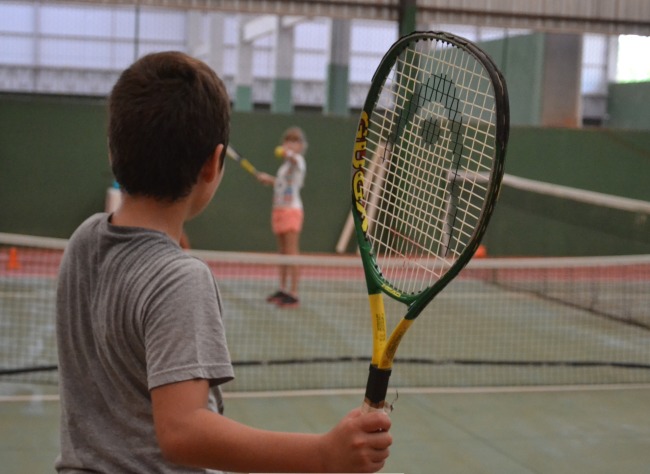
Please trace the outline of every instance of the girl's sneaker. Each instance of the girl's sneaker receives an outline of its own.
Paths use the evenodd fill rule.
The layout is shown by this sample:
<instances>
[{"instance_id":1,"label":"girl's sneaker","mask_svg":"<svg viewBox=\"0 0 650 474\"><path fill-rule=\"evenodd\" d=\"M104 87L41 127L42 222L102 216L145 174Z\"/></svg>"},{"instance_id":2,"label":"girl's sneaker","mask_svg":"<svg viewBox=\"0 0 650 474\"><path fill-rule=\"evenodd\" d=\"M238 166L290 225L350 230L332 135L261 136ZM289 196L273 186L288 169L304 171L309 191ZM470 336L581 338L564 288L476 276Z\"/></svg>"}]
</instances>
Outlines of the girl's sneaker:
<instances>
[{"instance_id":1,"label":"girl's sneaker","mask_svg":"<svg viewBox=\"0 0 650 474\"><path fill-rule=\"evenodd\" d=\"M285 294L282 298L275 302L280 307L295 307L299 305L299 299L289 294Z\"/></svg>"},{"instance_id":2,"label":"girl's sneaker","mask_svg":"<svg viewBox=\"0 0 650 474\"><path fill-rule=\"evenodd\" d=\"M279 290L274 293L266 298L266 301L270 303L277 303L285 297L289 295L283 291Z\"/></svg>"}]
</instances>

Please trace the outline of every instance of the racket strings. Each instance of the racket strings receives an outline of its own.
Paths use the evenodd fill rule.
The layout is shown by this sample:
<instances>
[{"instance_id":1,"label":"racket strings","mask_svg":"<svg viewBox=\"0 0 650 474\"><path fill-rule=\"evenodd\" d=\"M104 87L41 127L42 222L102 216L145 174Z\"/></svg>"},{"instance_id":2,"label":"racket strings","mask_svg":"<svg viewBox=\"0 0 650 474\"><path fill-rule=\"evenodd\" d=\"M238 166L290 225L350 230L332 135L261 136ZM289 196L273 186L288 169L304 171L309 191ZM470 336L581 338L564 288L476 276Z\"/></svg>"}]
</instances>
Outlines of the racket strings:
<instances>
[{"instance_id":1,"label":"racket strings","mask_svg":"<svg viewBox=\"0 0 650 474\"><path fill-rule=\"evenodd\" d=\"M481 217L491 178L492 161L496 152L495 135L495 101L491 81L483 67L475 58L461 49L439 41L421 41L412 45L401 54L387 78L384 87L371 117L367 140L365 202L369 225L367 234L377 261L386 279L401 292L417 293L434 284L453 264L469 244Z\"/></svg>"}]
</instances>

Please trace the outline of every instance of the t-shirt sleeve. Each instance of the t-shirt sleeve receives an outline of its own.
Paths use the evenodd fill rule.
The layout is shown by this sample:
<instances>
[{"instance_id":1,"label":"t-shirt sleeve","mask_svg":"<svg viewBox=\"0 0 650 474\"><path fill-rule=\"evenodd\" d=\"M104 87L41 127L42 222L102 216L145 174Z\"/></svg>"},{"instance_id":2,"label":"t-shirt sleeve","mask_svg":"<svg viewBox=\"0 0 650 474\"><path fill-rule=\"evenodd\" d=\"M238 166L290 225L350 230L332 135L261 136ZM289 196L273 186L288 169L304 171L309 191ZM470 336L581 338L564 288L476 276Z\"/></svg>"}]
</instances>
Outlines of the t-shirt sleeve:
<instances>
[{"instance_id":1,"label":"t-shirt sleeve","mask_svg":"<svg viewBox=\"0 0 650 474\"><path fill-rule=\"evenodd\" d=\"M220 297L216 283L208 267L198 260L188 259L169 269L157 278L157 286L151 297L144 315L143 328L146 356L148 389L171 383L194 379L208 379L211 385L217 385L233 379L234 375L226 340Z\"/></svg>"}]
</instances>

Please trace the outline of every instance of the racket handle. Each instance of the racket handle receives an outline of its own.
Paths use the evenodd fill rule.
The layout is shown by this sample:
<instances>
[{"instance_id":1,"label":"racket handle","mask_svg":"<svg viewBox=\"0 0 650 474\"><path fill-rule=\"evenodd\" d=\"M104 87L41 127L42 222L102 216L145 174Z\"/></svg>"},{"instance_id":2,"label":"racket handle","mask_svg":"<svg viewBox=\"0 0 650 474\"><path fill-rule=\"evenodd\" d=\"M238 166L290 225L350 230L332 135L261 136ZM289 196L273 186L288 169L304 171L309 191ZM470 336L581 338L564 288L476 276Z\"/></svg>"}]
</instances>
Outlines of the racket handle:
<instances>
[{"instance_id":1,"label":"racket handle","mask_svg":"<svg viewBox=\"0 0 650 474\"><path fill-rule=\"evenodd\" d=\"M362 406L362 412L367 413L373 411L381 411L390 412L390 406L386 404L385 400L387 392L389 379L391 374L391 369L380 369L373 365L370 365L369 370L369 374L366 389L364 402Z\"/></svg>"}]
</instances>

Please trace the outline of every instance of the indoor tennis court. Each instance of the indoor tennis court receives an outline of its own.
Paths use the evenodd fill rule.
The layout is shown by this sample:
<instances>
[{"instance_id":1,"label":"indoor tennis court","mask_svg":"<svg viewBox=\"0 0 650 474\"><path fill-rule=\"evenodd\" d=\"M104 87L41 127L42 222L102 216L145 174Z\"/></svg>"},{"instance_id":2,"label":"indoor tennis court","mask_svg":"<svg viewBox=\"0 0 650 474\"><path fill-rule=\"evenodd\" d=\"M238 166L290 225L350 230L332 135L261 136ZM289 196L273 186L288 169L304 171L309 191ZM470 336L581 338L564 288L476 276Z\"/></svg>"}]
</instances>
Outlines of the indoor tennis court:
<instances>
[{"instance_id":1,"label":"indoor tennis court","mask_svg":"<svg viewBox=\"0 0 650 474\"><path fill-rule=\"evenodd\" d=\"M610 472L613 467L641 473L649 459L645 447L648 441L647 418L643 409L650 373L650 339L647 328L648 287L650 264L647 257L598 257L594 258L496 259L477 260L430 306L399 352L389 394L395 405L395 435L398 440L385 472L427 472L432 462L443 472L566 472L584 468L592 472ZM362 273L354 256L301 256L288 263L301 265L303 273L303 304L295 309L274 308L264 298L274 288L276 267L283 260L276 255L204 251L195 251L211 266L224 296L227 331L238 378L226 386L228 416L274 429L324 431L329 422L358 404L369 360L370 339L367 335ZM2 235L10 244L2 248L2 265L6 269L11 249L17 249L19 269L2 271L3 351L2 415L12 422L4 424L8 459L46 471L56 451L58 406L56 360L52 312L56 263L65 240L31 238L19 246L22 236ZM41 446L38 456L32 456L26 445ZM399 304L388 305L387 314L399 314Z\"/></svg>"},{"instance_id":2,"label":"indoor tennis court","mask_svg":"<svg viewBox=\"0 0 650 474\"><path fill-rule=\"evenodd\" d=\"M650 7L641 0L621 0L614 11L602 2L489 2L471 1L453 7L439 0L333 1L148 1L135 4L108 1L42 2L1 0L0 9L0 61L0 275L0 471L10 473L52 472L59 449L59 382L55 322L58 269L71 232L87 217L102 210L113 179L106 155L106 98L122 69L147 52L175 49L203 60L222 76L232 103L231 146L257 168L272 173L279 166L274 151L283 129L300 124L309 140L304 196L305 219L300 256L278 256L270 226L271 193L232 160L218 192L203 214L187 224L191 254L207 263L221 291L228 344L237 379L223 385L226 416L252 426L280 431L324 432L363 400L373 345L366 282L350 213L350 163L360 111L375 69L388 48L401 34L415 30L447 30L475 42L490 55L508 82L511 128L502 187L481 251L418 317L397 351L388 391L394 441L383 473L525 473L646 473L650 464L650 235L650 117L637 106L650 99L650 68L625 66L631 38L650 39ZM300 276L300 305L286 309L265 300L278 287L278 267L298 268ZM394 327L406 311L405 306L385 296L387 326Z\"/></svg>"}]
</instances>

